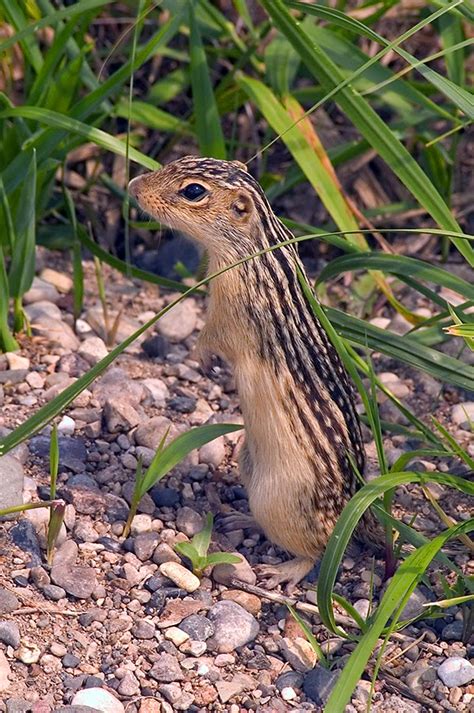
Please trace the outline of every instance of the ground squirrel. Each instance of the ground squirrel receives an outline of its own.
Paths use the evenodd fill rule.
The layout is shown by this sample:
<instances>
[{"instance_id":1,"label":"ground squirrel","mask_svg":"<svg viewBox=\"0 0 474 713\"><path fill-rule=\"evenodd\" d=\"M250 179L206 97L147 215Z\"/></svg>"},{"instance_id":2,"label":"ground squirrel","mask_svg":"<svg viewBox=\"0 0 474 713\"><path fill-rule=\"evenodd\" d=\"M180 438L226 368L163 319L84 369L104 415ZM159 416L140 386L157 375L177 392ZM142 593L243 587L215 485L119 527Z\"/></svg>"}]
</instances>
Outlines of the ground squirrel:
<instances>
[{"instance_id":1,"label":"ground squirrel","mask_svg":"<svg viewBox=\"0 0 474 713\"><path fill-rule=\"evenodd\" d=\"M283 581L294 585L308 573L321 553L345 504L357 489L357 481L348 457L350 451L361 473L364 467L364 452L351 383L335 351L302 292L297 275L297 265L302 269L295 246L290 245L262 255L224 273L211 282L206 324L201 333L198 344L201 355L216 354L232 365L244 420L246 437L240 458L240 472L248 492L250 508L255 519L270 540L295 555L295 559L263 572L271 577L271 587ZM130 181L129 190L141 208L160 222L184 232L204 246L208 254L210 274L255 252L294 237L274 214L260 186L240 162L188 156L167 165L159 171L142 175Z\"/></svg>"}]
</instances>

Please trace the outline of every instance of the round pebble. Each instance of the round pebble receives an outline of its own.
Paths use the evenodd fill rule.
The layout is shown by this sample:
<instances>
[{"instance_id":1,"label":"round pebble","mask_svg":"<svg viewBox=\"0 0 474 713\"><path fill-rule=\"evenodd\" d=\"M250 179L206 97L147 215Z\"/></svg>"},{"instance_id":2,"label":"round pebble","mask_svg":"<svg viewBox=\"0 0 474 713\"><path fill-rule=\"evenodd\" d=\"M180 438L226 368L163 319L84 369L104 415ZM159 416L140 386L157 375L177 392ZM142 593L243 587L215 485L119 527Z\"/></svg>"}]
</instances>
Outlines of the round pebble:
<instances>
[{"instance_id":1,"label":"round pebble","mask_svg":"<svg viewBox=\"0 0 474 713\"><path fill-rule=\"evenodd\" d=\"M474 680L474 666L465 658L455 656L447 659L438 667L437 674L444 684L450 688L457 686L462 686L467 684Z\"/></svg>"}]
</instances>

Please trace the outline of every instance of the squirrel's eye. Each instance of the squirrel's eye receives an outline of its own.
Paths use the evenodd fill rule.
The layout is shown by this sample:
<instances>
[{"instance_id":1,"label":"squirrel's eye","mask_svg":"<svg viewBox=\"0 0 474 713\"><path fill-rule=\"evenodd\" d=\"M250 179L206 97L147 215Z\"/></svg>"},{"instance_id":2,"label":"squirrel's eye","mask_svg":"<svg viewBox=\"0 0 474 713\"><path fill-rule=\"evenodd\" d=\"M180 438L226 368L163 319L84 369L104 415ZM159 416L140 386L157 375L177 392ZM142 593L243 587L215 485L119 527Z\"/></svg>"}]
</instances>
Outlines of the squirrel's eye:
<instances>
[{"instance_id":1,"label":"squirrel's eye","mask_svg":"<svg viewBox=\"0 0 474 713\"><path fill-rule=\"evenodd\" d=\"M191 183L178 192L183 196L190 201L198 201L203 198L207 191L205 187L200 184L196 183Z\"/></svg>"}]
</instances>

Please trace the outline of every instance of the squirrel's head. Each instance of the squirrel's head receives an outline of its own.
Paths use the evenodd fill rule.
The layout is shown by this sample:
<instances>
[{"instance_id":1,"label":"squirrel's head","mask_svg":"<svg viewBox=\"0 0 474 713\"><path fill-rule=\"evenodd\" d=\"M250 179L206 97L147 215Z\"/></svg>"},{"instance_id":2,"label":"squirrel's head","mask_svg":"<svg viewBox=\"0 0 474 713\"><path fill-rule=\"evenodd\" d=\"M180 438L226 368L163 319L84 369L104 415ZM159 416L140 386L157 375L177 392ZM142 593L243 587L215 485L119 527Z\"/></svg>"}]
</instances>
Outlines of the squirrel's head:
<instances>
[{"instance_id":1,"label":"squirrel's head","mask_svg":"<svg viewBox=\"0 0 474 713\"><path fill-rule=\"evenodd\" d=\"M246 255L260 248L259 239L261 223L262 206L268 205L262 190L253 177L248 173L245 165L239 162L188 156L164 166L161 170L143 174L132 180L129 185L129 192L143 210L159 222L183 232L200 242L208 251L210 256L221 259Z\"/></svg>"}]
</instances>

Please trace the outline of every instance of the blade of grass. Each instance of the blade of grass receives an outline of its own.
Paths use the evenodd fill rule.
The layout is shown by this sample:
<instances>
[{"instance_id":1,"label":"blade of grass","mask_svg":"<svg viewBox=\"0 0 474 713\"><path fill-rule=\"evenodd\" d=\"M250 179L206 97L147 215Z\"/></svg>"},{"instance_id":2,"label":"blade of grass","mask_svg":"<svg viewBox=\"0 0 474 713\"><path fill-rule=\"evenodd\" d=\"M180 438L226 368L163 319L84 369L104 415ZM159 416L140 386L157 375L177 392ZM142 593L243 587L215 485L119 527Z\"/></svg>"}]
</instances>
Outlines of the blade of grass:
<instances>
[{"instance_id":1,"label":"blade of grass","mask_svg":"<svg viewBox=\"0 0 474 713\"><path fill-rule=\"evenodd\" d=\"M193 0L189 0L190 50L190 59L191 81L197 138L202 155L226 159L226 148L219 115L217 109L205 52L195 14Z\"/></svg>"}]
</instances>

